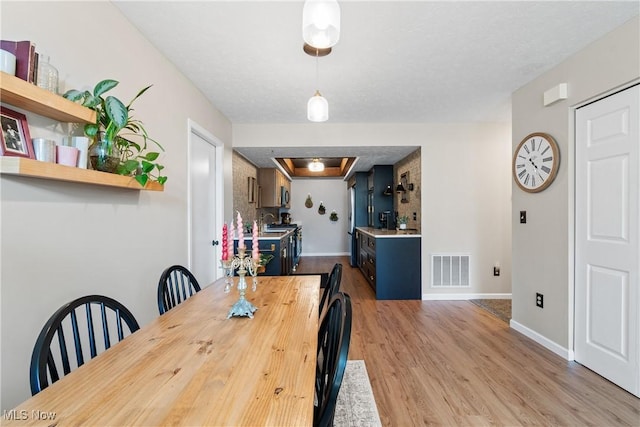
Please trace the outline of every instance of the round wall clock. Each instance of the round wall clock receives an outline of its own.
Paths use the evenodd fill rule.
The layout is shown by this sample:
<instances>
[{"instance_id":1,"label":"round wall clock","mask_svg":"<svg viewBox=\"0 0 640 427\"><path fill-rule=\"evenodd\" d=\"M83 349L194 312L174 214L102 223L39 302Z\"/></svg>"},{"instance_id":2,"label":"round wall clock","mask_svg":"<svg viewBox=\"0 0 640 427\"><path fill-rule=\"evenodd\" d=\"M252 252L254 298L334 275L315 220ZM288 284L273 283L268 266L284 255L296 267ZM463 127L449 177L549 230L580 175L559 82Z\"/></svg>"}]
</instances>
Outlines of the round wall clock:
<instances>
[{"instance_id":1,"label":"round wall clock","mask_svg":"<svg viewBox=\"0 0 640 427\"><path fill-rule=\"evenodd\" d=\"M526 136L519 144L514 154L512 168L513 176L517 184L522 190L532 193L539 192L547 188L552 182L556 176L559 167L560 159L560 155L557 143L552 136L546 133L537 132Z\"/></svg>"}]
</instances>

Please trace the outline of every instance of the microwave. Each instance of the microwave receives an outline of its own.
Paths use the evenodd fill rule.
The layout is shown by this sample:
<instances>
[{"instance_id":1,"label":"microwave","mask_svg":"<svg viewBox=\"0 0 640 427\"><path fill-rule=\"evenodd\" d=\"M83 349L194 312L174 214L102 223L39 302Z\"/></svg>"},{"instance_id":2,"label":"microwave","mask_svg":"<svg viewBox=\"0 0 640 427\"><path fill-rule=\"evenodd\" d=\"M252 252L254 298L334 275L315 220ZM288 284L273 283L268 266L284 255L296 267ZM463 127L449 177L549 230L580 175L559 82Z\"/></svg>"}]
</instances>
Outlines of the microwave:
<instances>
[{"instance_id":1,"label":"microwave","mask_svg":"<svg viewBox=\"0 0 640 427\"><path fill-rule=\"evenodd\" d=\"M289 192L285 186L281 186L281 207L284 207L288 205L290 201L289 197Z\"/></svg>"}]
</instances>

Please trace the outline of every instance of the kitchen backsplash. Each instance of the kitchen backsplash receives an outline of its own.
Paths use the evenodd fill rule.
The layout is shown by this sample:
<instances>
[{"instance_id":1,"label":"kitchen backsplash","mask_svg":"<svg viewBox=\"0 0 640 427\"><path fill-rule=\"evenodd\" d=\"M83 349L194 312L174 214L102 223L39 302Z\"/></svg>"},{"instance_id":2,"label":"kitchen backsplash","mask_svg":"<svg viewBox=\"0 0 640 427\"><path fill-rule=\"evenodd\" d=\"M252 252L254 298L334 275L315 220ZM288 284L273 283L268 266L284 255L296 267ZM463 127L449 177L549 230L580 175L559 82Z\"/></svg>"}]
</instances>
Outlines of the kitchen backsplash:
<instances>
[{"instance_id":1,"label":"kitchen backsplash","mask_svg":"<svg viewBox=\"0 0 640 427\"><path fill-rule=\"evenodd\" d=\"M409 172L409 183L413 183L414 187L413 191L407 191L407 195L408 203L401 203L402 195L394 192L394 205L399 215L406 215L410 218L407 227L416 229L421 233L421 151L419 147L418 149L394 165L394 185L397 185L403 173ZM413 213L416 212L416 218L414 221Z\"/></svg>"},{"instance_id":2,"label":"kitchen backsplash","mask_svg":"<svg viewBox=\"0 0 640 427\"><path fill-rule=\"evenodd\" d=\"M245 223L251 223L256 220L257 196L255 202L249 203L249 178L257 179L257 168L246 159L235 151L233 151L232 161L233 181L233 212L239 211ZM225 218L226 223L232 218Z\"/></svg>"}]
</instances>

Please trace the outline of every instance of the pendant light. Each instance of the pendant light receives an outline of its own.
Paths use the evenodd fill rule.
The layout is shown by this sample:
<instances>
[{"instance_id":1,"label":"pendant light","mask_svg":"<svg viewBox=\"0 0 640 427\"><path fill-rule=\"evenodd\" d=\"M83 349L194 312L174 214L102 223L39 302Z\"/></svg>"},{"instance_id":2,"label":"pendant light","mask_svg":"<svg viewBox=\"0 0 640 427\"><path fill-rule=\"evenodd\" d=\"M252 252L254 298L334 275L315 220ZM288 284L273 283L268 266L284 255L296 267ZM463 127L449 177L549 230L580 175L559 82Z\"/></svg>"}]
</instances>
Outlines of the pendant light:
<instances>
[{"instance_id":1,"label":"pendant light","mask_svg":"<svg viewBox=\"0 0 640 427\"><path fill-rule=\"evenodd\" d=\"M309 171L314 172L320 172L324 171L325 165L324 167L324 163L320 162L318 158L314 158L311 163L309 161L308 167Z\"/></svg>"},{"instance_id":2,"label":"pendant light","mask_svg":"<svg viewBox=\"0 0 640 427\"><path fill-rule=\"evenodd\" d=\"M307 106L307 117L309 121L316 122L322 122L327 121L329 116L328 109L328 101L321 94L317 88L315 93L309 100ZM316 49L316 87L318 87L318 52Z\"/></svg>"},{"instance_id":3,"label":"pendant light","mask_svg":"<svg viewBox=\"0 0 640 427\"><path fill-rule=\"evenodd\" d=\"M306 43L317 48L326 48L334 46L339 41L340 31L340 6L336 0L306 0L303 9L303 15L302 28L303 38Z\"/></svg>"},{"instance_id":4,"label":"pendant light","mask_svg":"<svg viewBox=\"0 0 640 427\"><path fill-rule=\"evenodd\" d=\"M328 120L328 101L322 96L317 89L315 93L309 100L307 106L307 117L309 121L316 122L323 122Z\"/></svg>"}]
</instances>

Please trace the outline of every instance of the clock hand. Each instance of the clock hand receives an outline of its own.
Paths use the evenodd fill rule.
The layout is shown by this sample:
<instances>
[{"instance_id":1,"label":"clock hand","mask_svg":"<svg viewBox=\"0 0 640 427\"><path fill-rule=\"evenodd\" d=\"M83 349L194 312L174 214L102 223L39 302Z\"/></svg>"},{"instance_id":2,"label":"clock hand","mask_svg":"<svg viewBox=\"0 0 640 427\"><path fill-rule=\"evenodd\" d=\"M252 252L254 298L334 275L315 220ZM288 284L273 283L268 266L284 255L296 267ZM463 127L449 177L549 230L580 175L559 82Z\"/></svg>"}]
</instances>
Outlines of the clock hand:
<instances>
[{"instance_id":1,"label":"clock hand","mask_svg":"<svg viewBox=\"0 0 640 427\"><path fill-rule=\"evenodd\" d=\"M528 159L531 164L532 164L535 169L538 169L537 165L533 162L531 158Z\"/></svg>"}]
</instances>

